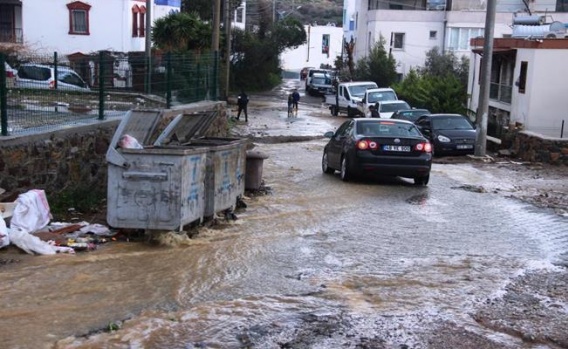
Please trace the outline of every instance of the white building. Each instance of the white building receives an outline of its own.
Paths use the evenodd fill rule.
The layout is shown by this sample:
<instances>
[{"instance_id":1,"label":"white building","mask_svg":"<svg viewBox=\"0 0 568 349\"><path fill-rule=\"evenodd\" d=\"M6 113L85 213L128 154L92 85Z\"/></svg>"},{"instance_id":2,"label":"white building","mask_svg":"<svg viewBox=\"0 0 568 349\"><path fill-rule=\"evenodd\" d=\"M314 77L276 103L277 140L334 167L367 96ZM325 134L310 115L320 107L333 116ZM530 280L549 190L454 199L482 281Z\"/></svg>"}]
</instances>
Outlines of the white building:
<instances>
[{"instance_id":1,"label":"white building","mask_svg":"<svg viewBox=\"0 0 568 349\"><path fill-rule=\"evenodd\" d=\"M496 38L494 42L494 52L492 58L492 66L489 96L489 118L488 133L499 137L501 129L514 125L522 124L523 129L551 137L560 137L564 119L564 135L568 130L568 117L565 98L567 83L563 68L568 60L568 39L560 39ZM471 59L469 88L471 92L470 109L477 110L479 101L481 52L483 52L483 39L477 39L472 41L475 46Z\"/></svg>"},{"instance_id":2,"label":"white building","mask_svg":"<svg viewBox=\"0 0 568 349\"><path fill-rule=\"evenodd\" d=\"M146 0L86 0L82 1L62 0L0 0L0 45L22 45L32 52L41 53L50 53L57 52L63 54L78 53L88 53L101 50L106 50L119 52L140 51L145 51L145 42ZM179 11L181 4L181 0L152 0L151 16L153 21L166 15L173 11Z\"/></svg>"},{"instance_id":3,"label":"white building","mask_svg":"<svg viewBox=\"0 0 568 349\"><path fill-rule=\"evenodd\" d=\"M306 25L305 28L307 35L307 42L304 44L294 49L290 49L283 52L280 57L282 69L288 71L295 71L299 72L303 67L313 67L318 68L324 65L329 65L334 68L336 58L341 55L342 51L343 35L343 28L329 25L316 26Z\"/></svg>"},{"instance_id":4,"label":"white building","mask_svg":"<svg viewBox=\"0 0 568 349\"><path fill-rule=\"evenodd\" d=\"M486 1L460 0L453 0L446 5L446 0L423 0L418 2L414 0L344 0L344 32L348 43L353 37L355 44L354 61L364 58L381 36L387 41L385 47L398 62L397 71L402 76L408 73L411 68L423 66L429 50L436 46L444 52L452 51L459 55L467 55L471 52L470 39L484 35ZM511 26L515 13L527 11L525 4L522 0L503 1L497 0L497 10L493 37L503 37L512 34ZM532 13L547 13L547 21L568 21L568 13L554 12L556 5L555 0L535 0L527 2Z\"/></svg>"}]
</instances>

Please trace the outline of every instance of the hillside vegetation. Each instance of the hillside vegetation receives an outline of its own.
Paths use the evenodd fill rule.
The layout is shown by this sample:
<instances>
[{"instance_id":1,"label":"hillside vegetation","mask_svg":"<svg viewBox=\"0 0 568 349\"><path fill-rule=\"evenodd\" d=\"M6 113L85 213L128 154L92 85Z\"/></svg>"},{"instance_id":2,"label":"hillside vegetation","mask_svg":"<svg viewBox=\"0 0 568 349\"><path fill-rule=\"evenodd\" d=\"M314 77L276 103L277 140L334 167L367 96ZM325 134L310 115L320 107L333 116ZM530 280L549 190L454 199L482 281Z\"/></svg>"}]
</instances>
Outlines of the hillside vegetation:
<instances>
[{"instance_id":1,"label":"hillside vegetation","mask_svg":"<svg viewBox=\"0 0 568 349\"><path fill-rule=\"evenodd\" d=\"M337 26L342 26L343 0L276 0L276 12L287 16L293 16L299 20L304 24L310 24L325 25L329 23L333 23Z\"/></svg>"}]
</instances>

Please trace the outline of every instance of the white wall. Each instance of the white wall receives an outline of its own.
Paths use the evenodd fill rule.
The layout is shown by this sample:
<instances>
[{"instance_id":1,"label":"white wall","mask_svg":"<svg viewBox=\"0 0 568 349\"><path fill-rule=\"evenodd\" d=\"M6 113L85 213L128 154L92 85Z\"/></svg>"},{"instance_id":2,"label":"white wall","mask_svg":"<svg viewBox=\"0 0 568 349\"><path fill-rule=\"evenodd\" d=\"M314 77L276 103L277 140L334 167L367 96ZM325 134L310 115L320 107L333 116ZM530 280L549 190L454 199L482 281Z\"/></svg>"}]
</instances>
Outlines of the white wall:
<instances>
[{"instance_id":1,"label":"white wall","mask_svg":"<svg viewBox=\"0 0 568 349\"><path fill-rule=\"evenodd\" d=\"M142 7L146 2L131 0L116 1L98 0L83 1L92 6L89 12L89 23L90 35L69 35L69 12L66 5L71 1L65 0L51 0L47 3L43 0L27 0L22 2L22 19L25 45L32 51L48 54L56 51L61 54L68 54L77 52L88 53L100 50L107 50L124 52L129 51L143 51L145 47L145 38L132 38L132 6L136 4ZM173 6L152 5L152 19L163 17L173 10L180 10Z\"/></svg>"},{"instance_id":2,"label":"white wall","mask_svg":"<svg viewBox=\"0 0 568 349\"><path fill-rule=\"evenodd\" d=\"M525 102L519 97L524 95L518 93L518 88L514 88L516 98L513 102L513 117L521 117L526 109L525 124L527 130L554 137L559 137L562 118L568 124L568 101L565 96L568 88L568 81L561 67L568 61L568 49L537 49L533 50L519 49L515 69L515 81L519 75L521 61L528 61L526 96L529 100Z\"/></svg>"},{"instance_id":3,"label":"white wall","mask_svg":"<svg viewBox=\"0 0 568 349\"><path fill-rule=\"evenodd\" d=\"M534 132L553 137L559 137L562 119L568 124L568 102L565 97L568 84L565 76L559 68L550 67L562 67L568 59L568 50L562 49L517 49L514 73L514 81L517 81L520 75L520 68L522 60L528 62L526 85L526 90L524 94L519 92L518 86L514 85L512 91L512 103L505 108L498 102L489 100L489 105L504 110L510 110L510 123L518 122L524 124L525 129ZM473 82L473 93L471 99L471 109L475 111L478 105L479 97L479 78L480 60L479 55L473 55L470 66L470 83L468 91L472 88L471 82ZM475 70L475 76L472 75Z\"/></svg>"},{"instance_id":4,"label":"white wall","mask_svg":"<svg viewBox=\"0 0 568 349\"><path fill-rule=\"evenodd\" d=\"M304 67L314 67L319 68L321 64L328 64L333 67L337 56L341 54L342 48L343 30L341 27L327 26L308 26L304 26L308 37L307 42L295 49L286 50L280 55L281 65L284 70L293 71L299 71ZM330 34L329 55L322 53L322 39L324 34Z\"/></svg>"}]
</instances>

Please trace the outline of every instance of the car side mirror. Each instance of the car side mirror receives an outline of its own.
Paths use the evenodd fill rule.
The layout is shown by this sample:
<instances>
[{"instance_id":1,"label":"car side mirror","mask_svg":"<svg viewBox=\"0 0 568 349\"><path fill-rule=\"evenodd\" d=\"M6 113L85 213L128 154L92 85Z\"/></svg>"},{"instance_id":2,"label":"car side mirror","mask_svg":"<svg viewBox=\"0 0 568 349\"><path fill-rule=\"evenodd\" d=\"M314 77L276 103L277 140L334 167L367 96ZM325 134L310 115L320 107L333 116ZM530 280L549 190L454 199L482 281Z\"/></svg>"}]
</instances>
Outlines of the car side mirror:
<instances>
[{"instance_id":1,"label":"car side mirror","mask_svg":"<svg viewBox=\"0 0 568 349\"><path fill-rule=\"evenodd\" d=\"M324 132L324 137L327 138L331 138L333 137L335 133L333 131L329 131L325 133Z\"/></svg>"}]
</instances>

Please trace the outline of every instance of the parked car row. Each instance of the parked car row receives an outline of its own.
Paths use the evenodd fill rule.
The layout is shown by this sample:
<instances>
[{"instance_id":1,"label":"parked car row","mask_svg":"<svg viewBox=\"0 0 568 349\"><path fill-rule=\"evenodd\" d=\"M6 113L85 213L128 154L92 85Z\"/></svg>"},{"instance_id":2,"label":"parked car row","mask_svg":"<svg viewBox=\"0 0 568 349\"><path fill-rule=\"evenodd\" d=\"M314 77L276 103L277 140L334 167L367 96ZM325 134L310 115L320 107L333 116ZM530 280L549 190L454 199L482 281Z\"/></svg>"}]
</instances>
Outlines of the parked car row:
<instances>
[{"instance_id":1,"label":"parked car row","mask_svg":"<svg viewBox=\"0 0 568 349\"><path fill-rule=\"evenodd\" d=\"M88 84L73 70L67 67L61 66L57 66L57 80L56 77L56 70L54 66L40 64L28 63L21 64L17 69L14 69L5 62L6 68L7 88L14 88L37 89L54 89L70 91L81 91L83 92L90 91Z\"/></svg>"}]
</instances>

